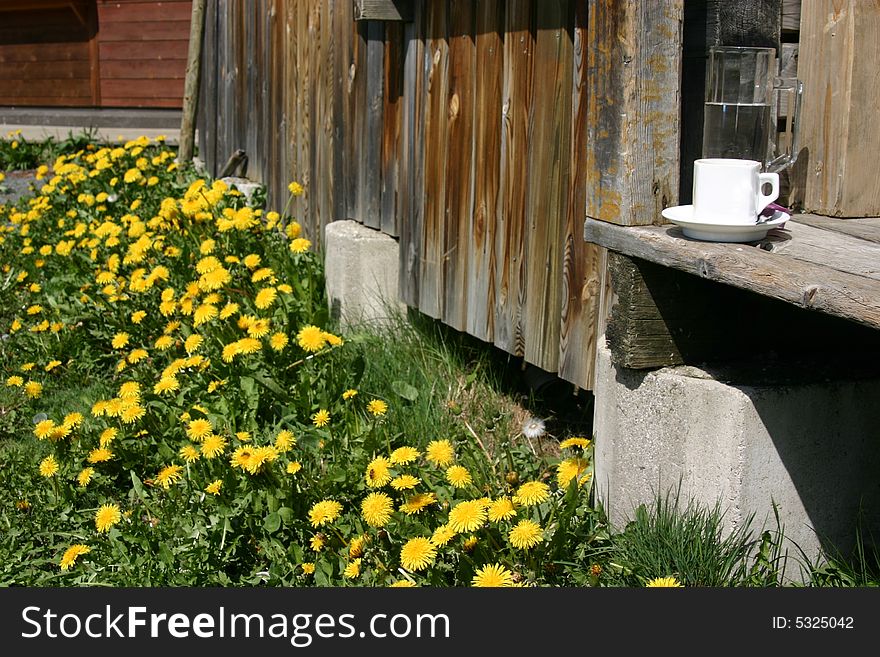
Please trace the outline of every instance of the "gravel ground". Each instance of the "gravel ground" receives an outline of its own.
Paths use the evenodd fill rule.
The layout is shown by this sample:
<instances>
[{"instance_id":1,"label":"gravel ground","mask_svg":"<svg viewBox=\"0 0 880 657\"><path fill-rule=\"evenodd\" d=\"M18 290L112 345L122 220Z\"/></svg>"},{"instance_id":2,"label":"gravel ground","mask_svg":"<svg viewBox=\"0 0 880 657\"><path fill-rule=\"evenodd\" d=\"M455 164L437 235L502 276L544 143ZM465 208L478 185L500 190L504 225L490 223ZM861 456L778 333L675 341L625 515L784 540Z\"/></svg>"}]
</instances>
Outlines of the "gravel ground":
<instances>
[{"instance_id":1,"label":"gravel ground","mask_svg":"<svg viewBox=\"0 0 880 657\"><path fill-rule=\"evenodd\" d=\"M4 204L11 205L15 203L22 197L30 194L29 186L36 181L34 171L14 171L10 172L6 172L6 177L4 181L0 183L0 204Z\"/></svg>"}]
</instances>

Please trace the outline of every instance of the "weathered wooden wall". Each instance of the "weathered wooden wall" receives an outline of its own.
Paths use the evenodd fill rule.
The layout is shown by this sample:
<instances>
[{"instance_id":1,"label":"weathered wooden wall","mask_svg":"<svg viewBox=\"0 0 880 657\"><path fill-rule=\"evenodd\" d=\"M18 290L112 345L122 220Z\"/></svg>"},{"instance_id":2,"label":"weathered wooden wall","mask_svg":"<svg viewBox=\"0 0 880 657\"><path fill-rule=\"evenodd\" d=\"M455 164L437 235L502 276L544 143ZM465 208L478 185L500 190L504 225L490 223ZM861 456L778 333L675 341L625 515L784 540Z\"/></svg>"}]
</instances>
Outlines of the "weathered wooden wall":
<instances>
[{"instance_id":1,"label":"weathered wooden wall","mask_svg":"<svg viewBox=\"0 0 880 657\"><path fill-rule=\"evenodd\" d=\"M100 88L100 105L107 107L181 107L182 102L191 13L191 0L97 0L98 31L97 47Z\"/></svg>"},{"instance_id":2,"label":"weathered wooden wall","mask_svg":"<svg viewBox=\"0 0 880 657\"><path fill-rule=\"evenodd\" d=\"M429 0L412 2L412 21L355 21L351 0L208 0L199 130L201 155L215 176L235 149L244 149L249 157L247 176L267 183L271 208L283 208L290 179L304 183L306 194L294 202L293 213L317 242L329 221L351 218L399 238L401 257L400 293L405 303L587 389L592 388L603 250L583 240L583 222L587 214L618 223L651 223L663 206L677 202L678 97L664 98L660 90L679 82L681 0L631 3L614 0ZM643 71L653 67L652 76L634 77L628 61Z\"/></svg>"},{"instance_id":3,"label":"weathered wooden wall","mask_svg":"<svg viewBox=\"0 0 880 657\"><path fill-rule=\"evenodd\" d=\"M64 3L54 0L4 0L0 5L0 104L14 106L175 107L181 107L189 33L191 0L72 0Z\"/></svg>"},{"instance_id":4,"label":"weathered wooden wall","mask_svg":"<svg viewBox=\"0 0 880 657\"><path fill-rule=\"evenodd\" d=\"M87 106L97 104L98 80L92 52L97 38L97 23L93 2L51 3L17 0L0 3L0 105Z\"/></svg>"}]
</instances>

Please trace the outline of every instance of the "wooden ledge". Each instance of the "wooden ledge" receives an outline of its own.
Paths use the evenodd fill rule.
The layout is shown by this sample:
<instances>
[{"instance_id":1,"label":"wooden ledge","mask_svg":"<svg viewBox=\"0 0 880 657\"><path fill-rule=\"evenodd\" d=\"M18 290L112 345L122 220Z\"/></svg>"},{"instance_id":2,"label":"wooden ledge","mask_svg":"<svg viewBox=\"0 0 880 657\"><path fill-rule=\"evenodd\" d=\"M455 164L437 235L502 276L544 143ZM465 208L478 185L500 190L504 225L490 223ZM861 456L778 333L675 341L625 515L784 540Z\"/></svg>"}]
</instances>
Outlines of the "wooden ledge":
<instances>
[{"instance_id":1,"label":"wooden ledge","mask_svg":"<svg viewBox=\"0 0 880 657\"><path fill-rule=\"evenodd\" d=\"M708 280L733 286L808 309L847 319L880 330L880 245L874 238L880 239L880 219L835 219L810 215L796 215L782 229L771 230L764 241L746 244L704 242L685 238L680 228L671 224L660 226L625 227L587 218L584 230L585 240L619 253L689 273Z\"/></svg>"}]
</instances>

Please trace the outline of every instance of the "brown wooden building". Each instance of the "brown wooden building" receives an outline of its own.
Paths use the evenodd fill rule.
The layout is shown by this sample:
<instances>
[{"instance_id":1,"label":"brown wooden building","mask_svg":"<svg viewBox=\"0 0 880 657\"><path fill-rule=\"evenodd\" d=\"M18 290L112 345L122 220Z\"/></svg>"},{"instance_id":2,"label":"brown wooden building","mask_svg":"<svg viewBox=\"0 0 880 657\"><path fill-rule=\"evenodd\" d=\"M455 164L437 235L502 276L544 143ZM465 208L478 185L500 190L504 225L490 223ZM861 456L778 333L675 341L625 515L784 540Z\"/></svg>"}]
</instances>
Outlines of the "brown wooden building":
<instances>
[{"instance_id":1,"label":"brown wooden building","mask_svg":"<svg viewBox=\"0 0 880 657\"><path fill-rule=\"evenodd\" d=\"M0 106L115 107L176 108L181 107L190 27L191 0L4 0L0 5Z\"/></svg>"}]
</instances>

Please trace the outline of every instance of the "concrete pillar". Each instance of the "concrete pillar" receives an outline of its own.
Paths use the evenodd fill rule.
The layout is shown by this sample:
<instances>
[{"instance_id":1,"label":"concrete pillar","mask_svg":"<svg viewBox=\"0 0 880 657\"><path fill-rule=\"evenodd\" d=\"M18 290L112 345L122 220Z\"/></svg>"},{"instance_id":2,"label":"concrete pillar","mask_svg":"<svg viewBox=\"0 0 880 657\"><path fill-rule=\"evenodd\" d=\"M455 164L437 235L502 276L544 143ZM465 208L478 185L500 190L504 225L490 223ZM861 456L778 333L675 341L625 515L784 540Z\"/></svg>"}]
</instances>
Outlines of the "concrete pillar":
<instances>
[{"instance_id":1,"label":"concrete pillar","mask_svg":"<svg viewBox=\"0 0 880 657\"><path fill-rule=\"evenodd\" d=\"M764 521L773 529L772 502L777 504L786 535L814 559L821 548L848 550L852 546L860 508L876 536L880 521L880 403L880 377L864 378L830 375L819 366L744 366L724 368L672 367L651 371L625 369L613 365L603 337L599 342L595 396L595 486L614 523L621 528L639 503L649 503L682 481L682 500L695 499L710 507L719 500L730 528L740 524L754 511L756 534ZM792 557L798 552L789 544Z\"/></svg>"},{"instance_id":2,"label":"concrete pillar","mask_svg":"<svg viewBox=\"0 0 880 657\"><path fill-rule=\"evenodd\" d=\"M398 291L399 247L395 239L377 230L366 227L352 220L330 222L325 229L325 272L327 292L332 316L348 327L363 323L384 325L389 323L394 312L405 311L405 305L400 302Z\"/></svg>"}]
</instances>

